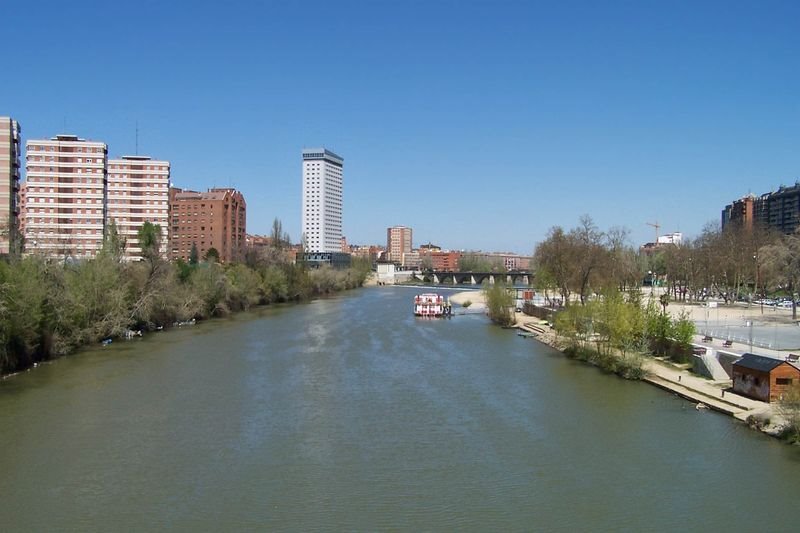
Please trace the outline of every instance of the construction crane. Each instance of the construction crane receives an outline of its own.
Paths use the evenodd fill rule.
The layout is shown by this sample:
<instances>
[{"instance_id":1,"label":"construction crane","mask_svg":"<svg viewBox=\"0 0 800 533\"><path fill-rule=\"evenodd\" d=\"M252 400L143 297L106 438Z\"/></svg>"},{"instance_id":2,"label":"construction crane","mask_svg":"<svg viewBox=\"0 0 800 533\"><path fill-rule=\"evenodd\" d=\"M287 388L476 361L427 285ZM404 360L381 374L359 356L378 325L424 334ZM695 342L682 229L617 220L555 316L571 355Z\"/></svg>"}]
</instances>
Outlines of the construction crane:
<instances>
[{"instance_id":1,"label":"construction crane","mask_svg":"<svg viewBox=\"0 0 800 533\"><path fill-rule=\"evenodd\" d=\"M646 224L655 228L655 239L654 243L658 244L659 230L661 226L657 221L653 223L647 222L646 223Z\"/></svg>"}]
</instances>

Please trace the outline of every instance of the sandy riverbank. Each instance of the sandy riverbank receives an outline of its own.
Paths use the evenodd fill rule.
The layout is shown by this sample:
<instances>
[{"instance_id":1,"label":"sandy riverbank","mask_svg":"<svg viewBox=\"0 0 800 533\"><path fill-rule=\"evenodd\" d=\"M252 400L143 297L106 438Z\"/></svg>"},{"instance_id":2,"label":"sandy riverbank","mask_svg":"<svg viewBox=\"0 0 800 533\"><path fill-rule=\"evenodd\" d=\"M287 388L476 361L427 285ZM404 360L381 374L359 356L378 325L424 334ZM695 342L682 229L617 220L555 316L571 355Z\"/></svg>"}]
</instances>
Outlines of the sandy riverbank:
<instances>
[{"instance_id":1,"label":"sandy riverbank","mask_svg":"<svg viewBox=\"0 0 800 533\"><path fill-rule=\"evenodd\" d=\"M466 302L470 302L469 307L473 309L481 309L486 308L484 291L477 290L472 291L463 291L447 297L454 306L463 306Z\"/></svg>"}]
</instances>

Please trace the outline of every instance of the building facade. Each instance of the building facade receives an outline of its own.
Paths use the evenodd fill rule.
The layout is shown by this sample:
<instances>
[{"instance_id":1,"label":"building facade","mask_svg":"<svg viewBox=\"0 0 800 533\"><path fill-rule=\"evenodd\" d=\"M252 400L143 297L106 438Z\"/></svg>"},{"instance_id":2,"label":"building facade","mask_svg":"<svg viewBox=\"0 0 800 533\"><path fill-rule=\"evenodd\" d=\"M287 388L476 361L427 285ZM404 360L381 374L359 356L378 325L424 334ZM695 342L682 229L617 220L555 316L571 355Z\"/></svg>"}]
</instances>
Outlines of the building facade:
<instances>
[{"instance_id":1,"label":"building facade","mask_svg":"<svg viewBox=\"0 0 800 533\"><path fill-rule=\"evenodd\" d=\"M458 271L459 267L459 261L461 257L461 252L455 251L436 251L429 254L431 261L431 266L434 271Z\"/></svg>"},{"instance_id":2,"label":"building facade","mask_svg":"<svg viewBox=\"0 0 800 533\"><path fill-rule=\"evenodd\" d=\"M21 129L18 122L8 117L0 117L0 255L8 254L14 250L19 226L19 204L21 139Z\"/></svg>"},{"instance_id":3,"label":"building facade","mask_svg":"<svg viewBox=\"0 0 800 533\"><path fill-rule=\"evenodd\" d=\"M192 246L196 247L199 259L204 259L212 248L216 249L220 262L229 262L239 259L246 246L246 202L241 192L228 188L213 188L204 193L176 188L170 188L170 200L169 204L170 214L170 258L175 259L190 260Z\"/></svg>"},{"instance_id":4,"label":"building facade","mask_svg":"<svg viewBox=\"0 0 800 533\"><path fill-rule=\"evenodd\" d=\"M304 149L302 153L303 162L302 209L302 232L307 252L342 252L343 180L343 158L324 148L315 149Z\"/></svg>"},{"instance_id":5,"label":"building facade","mask_svg":"<svg viewBox=\"0 0 800 533\"><path fill-rule=\"evenodd\" d=\"M731 374L733 386L733 392L765 402L779 402L792 386L800 382L800 368L795 357L793 361L760 356L751 353L747 353L732 364L732 370Z\"/></svg>"},{"instance_id":6,"label":"building facade","mask_svg":"<svg viewBox=\"0 0 800 533\"><path fill-rule=\"evenodd\" d=\"M748 195L732 202L722 210L722 224L723 230L729 223L734 223L741 224L750 229L753 227L755 214L754 210L756 199L755 195Z\"/></svg>"},{"instance_id":7,"label":"building facade","mask_svg":"<svg viewBox=\"0 0 800 533\"><path fill-rule=\"evenodd\" d=\"M408 253L412 251L412 228L403 226L394 226L387 228L387 243L388 259L391 261L400 262L403 258L403 254Z\"/></svg>"},{"instance_id":8,"label":"building facade","mask_svg":"<svg viewBox=\"0 0 800 533\"><path fill-rule=\"evenodd\" d=\"M777 190L757 196L751 194L734 201L722 210L721 219L723 229L731 223L737 223L751 229L754 225L776 230L784 234L793 233L800 225L800 183L796 183L792 186L782 186Z\"/></svg>"},{"instance_id":9,"label":"building facade","mask_svg":"<svg viewBox=\"0 0 800 533\"><path fill-rule=\"evenodd\" d=\"M422 261L420 253L417 249L413 251L403 253L401 259L401 265L405 268L417 269L421 267Z\"/></svg>"},{"instance_id":10,"label":"building facade","mask_svg":"<svg viewBox=\"0 0 800 533\"><path fill-rule=\"evenodd\" d=\"M92 257L102 248L104 224L106 215L107 171L107 147L105 143L89 141L73 135L59 135L48 140L29 140L26 145L26 202L24 214L26 253L42 254L48 257L63 259L78 259Z\"/></svg>"},{"instance_id":11,"label":"building facade","mask_svg":"<svg viewBox=\"0 0 800 533\"><path fill-rule=\"evenodd\" d=\"M169 223L169 193L170 163L166 161L158 161L146 156L123 156L123 158L108 160L108 203L107 224L114 222L119 236L124 239L125 245L123 257L128 260L138 260L142 257L138 239L138 233L144 222L150 222L159 226L161 230L160 254L165 258L167 254Z\"/></svg>"}]
</instances>

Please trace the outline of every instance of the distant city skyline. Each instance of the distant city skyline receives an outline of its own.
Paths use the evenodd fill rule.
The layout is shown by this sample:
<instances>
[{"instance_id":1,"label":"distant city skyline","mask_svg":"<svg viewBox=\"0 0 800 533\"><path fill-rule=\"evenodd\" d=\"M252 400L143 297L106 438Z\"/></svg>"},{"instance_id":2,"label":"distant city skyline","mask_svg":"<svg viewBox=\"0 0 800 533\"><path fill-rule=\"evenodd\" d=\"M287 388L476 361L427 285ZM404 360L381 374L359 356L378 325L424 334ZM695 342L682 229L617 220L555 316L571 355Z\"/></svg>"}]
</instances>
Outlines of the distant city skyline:
<instances>
[{"instance_id":1,"label":"distant city skyline","mask_svg":"<svg viewBox=\"0 0 800 533\"><path fill-rule=\"evenodd\" d=\"M529 254L552 226L574 227L582 214L590 214L600 229L627 226L634 246L654 239L649 222L659 222L662 233L679 232L692 239L733 199L793 184L800 175L800 108L797 103L800 3L775 1L766 5L715 1L684 3L557 3L499 1L239 3L222 10L217 3L197 2L189 12L183 6L144 1L134 10L124 3L78 2L70 4L45 0L34 5L18 3L4 13L7 39L23 46L0 88L0 114L20 121L24 141L67 133L108 144L110 159L138 153L170 161L173 185L185 188L235 187L247 197L249 232L266 234L276 216L295 243L301 239L301 191L296 154L306 147L332 147L348 159L342 234L353 244L382 244L387 226L410 225L419 242L433 242L450 249L498 250ZM56 50L91 50L92 64L79 71Z\"/></svg>"}]
</instances>

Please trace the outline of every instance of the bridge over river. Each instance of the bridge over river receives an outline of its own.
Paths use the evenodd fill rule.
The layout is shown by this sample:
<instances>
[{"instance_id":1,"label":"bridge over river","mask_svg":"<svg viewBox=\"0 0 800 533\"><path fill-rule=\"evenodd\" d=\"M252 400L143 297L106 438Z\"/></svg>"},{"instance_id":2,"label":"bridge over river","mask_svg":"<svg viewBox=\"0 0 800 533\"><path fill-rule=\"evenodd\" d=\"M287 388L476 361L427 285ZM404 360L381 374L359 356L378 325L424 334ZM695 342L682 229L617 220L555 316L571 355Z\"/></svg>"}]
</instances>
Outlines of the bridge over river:
<instances>
[{"instance_id":1,"label":"bridge over river","mask_svg":"<svg viewBox=\"0 0 800 533\"><path fill-rule=\"evenodd\" d=\"M500 272L471 272L449 271L435 271L415 272L414 277L422 281L435 284L474 285L482 285L486 280L491 284L501 281L511 285L520 283L525 285L529 285L533 275L530 271L519 270L502 273Z\"/></svg>"}]
</instances>

